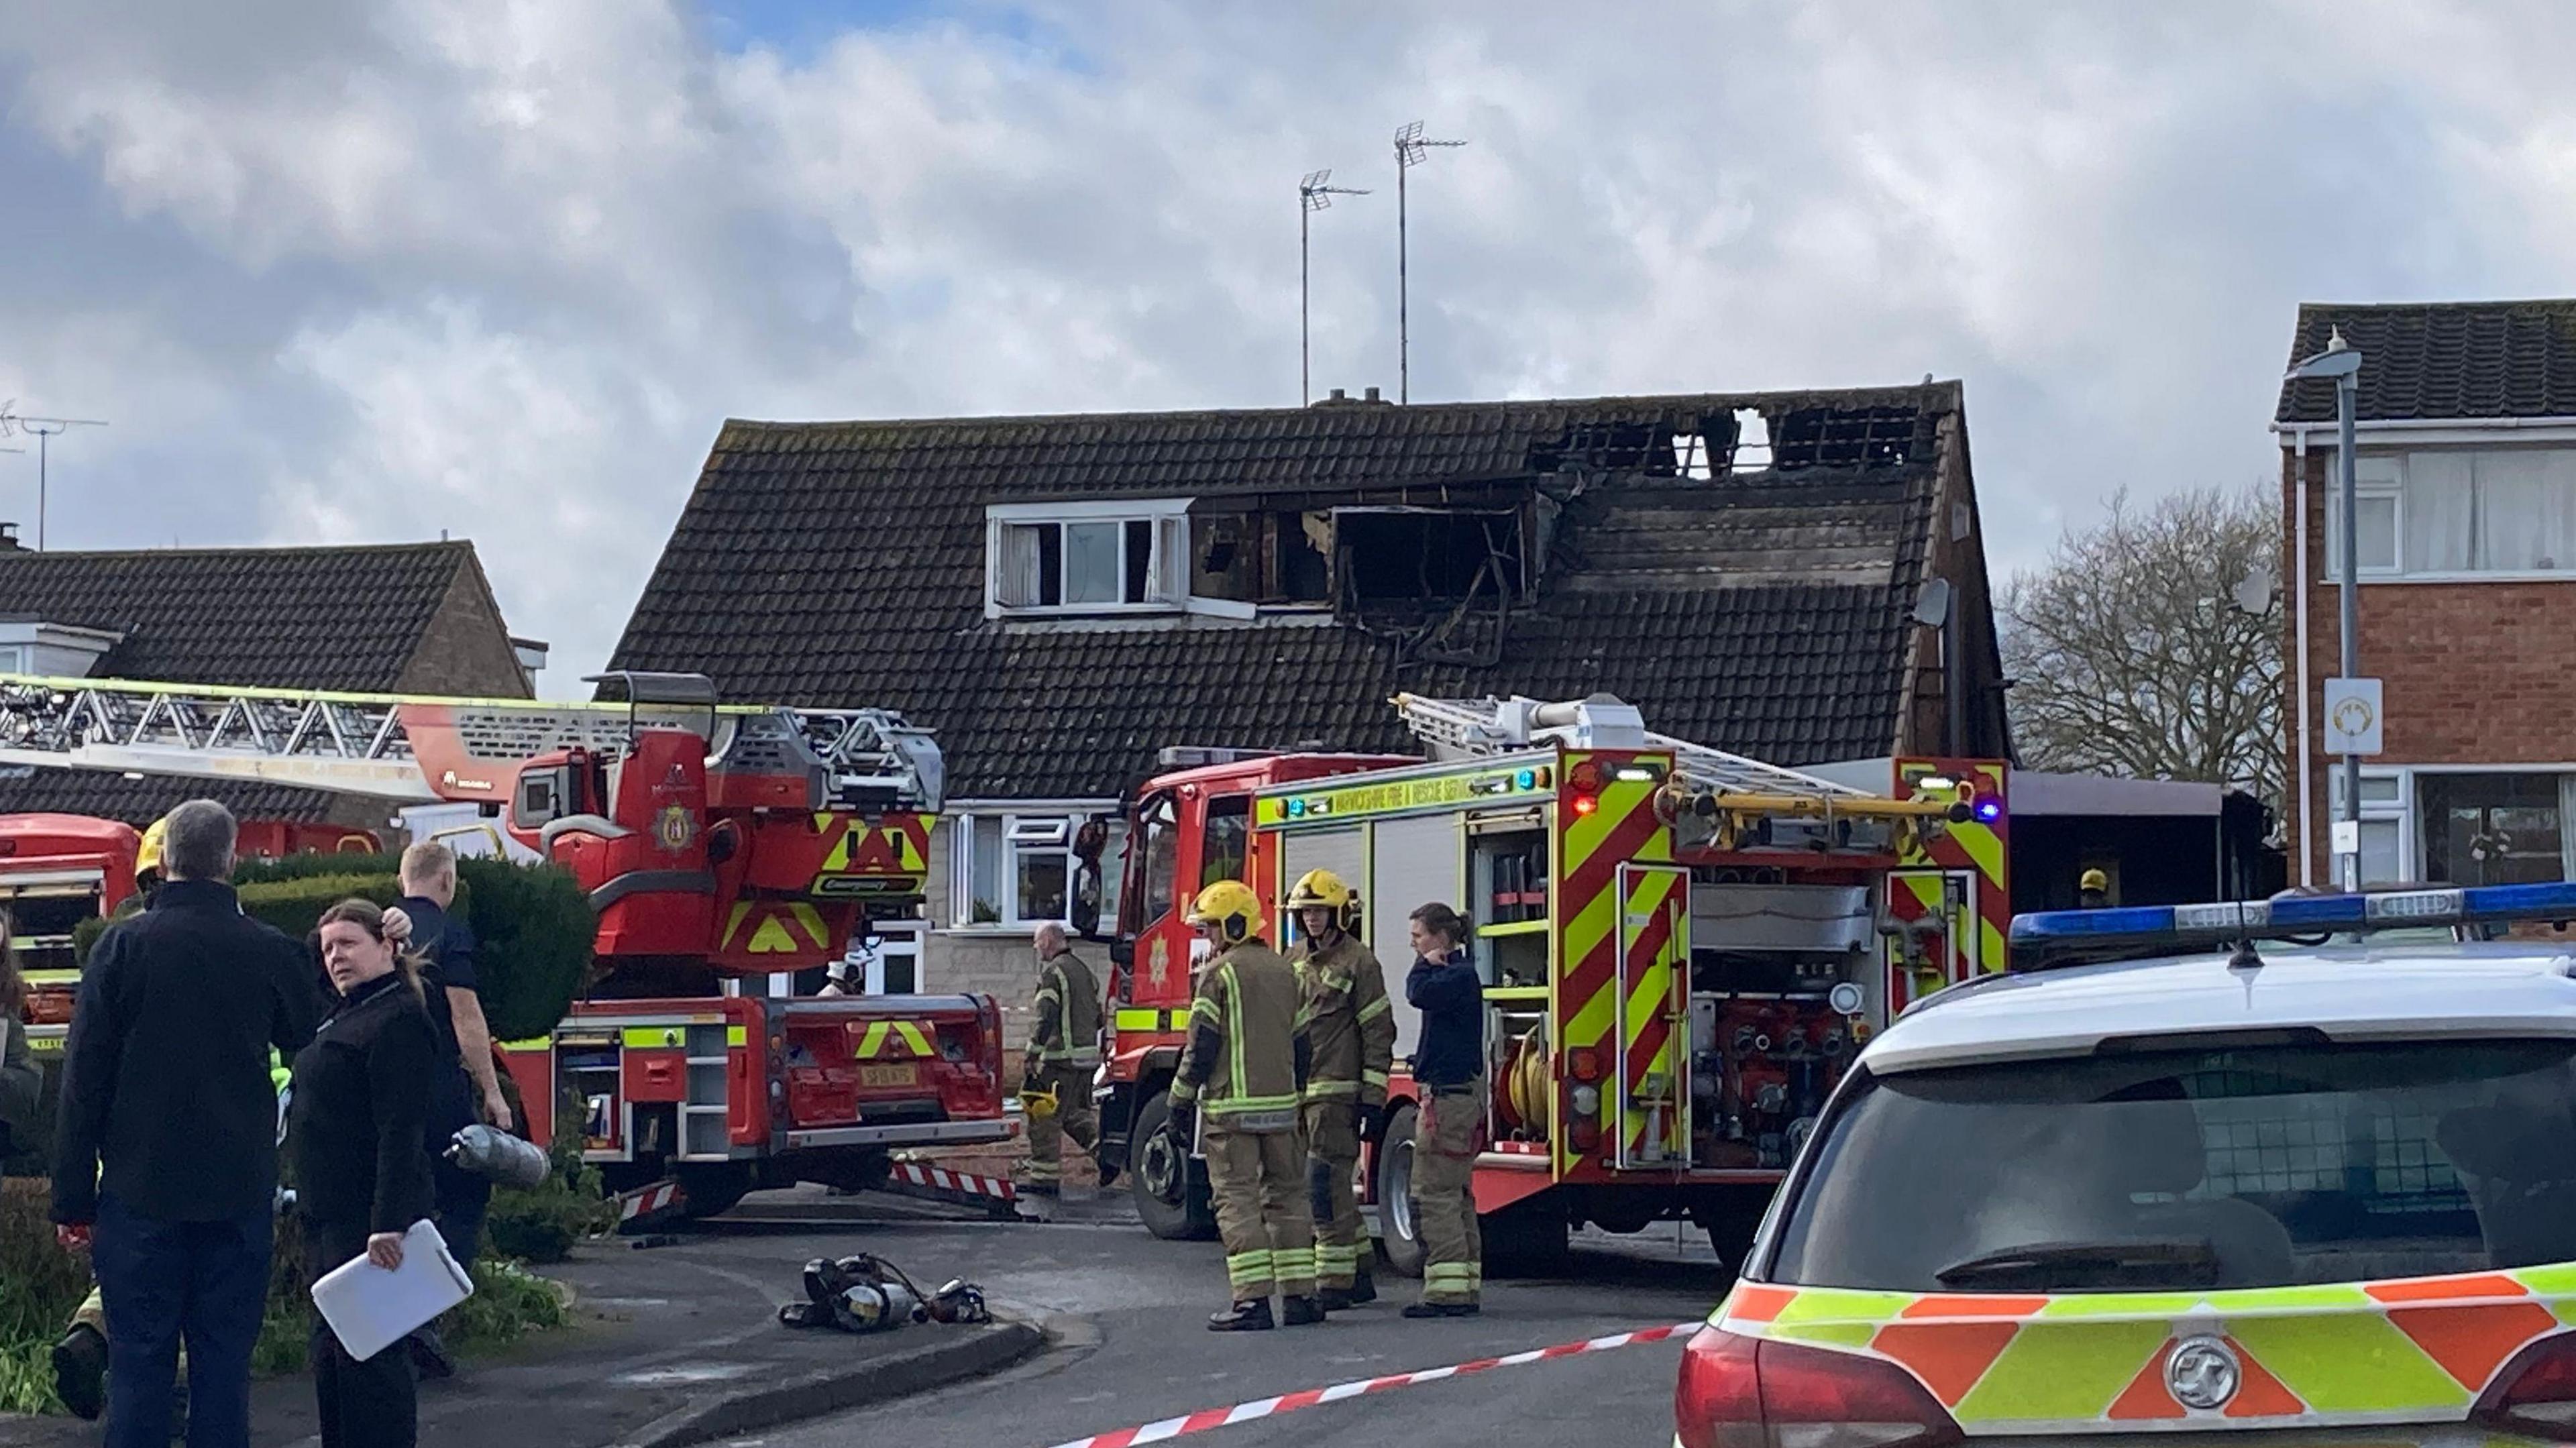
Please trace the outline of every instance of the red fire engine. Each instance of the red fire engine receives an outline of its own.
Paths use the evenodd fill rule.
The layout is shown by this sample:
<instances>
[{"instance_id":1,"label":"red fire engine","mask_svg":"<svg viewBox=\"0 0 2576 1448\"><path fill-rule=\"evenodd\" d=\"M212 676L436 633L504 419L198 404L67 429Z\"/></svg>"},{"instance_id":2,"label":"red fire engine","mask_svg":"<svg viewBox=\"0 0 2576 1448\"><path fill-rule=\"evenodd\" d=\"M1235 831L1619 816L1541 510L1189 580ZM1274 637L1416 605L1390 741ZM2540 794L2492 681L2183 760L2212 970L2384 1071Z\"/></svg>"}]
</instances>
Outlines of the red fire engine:
<instances>
[{"instance_id":1,"label":"red fire engine","mask_svg":"<svg viewBox=\"0 0 2576 1448\"><path fill-rule=\"evenodd\" d=\"M1186 903L1205 883L1242 878L1270 905L1272 942L1291 944L1285 889L1308 869L1331 869L1360 893L1360 932L1385 964L1399 1028L1386 1131L1363 1165L1362 1191L1383 1249L1397 1271L1417 1271L1421 1252L1407 1203L1415 1113L1405 1070L1419 1018L1403 1000L1408 913L1427 901L1451 902L1474 923L1473 955L1486 984L1488 1125L1473 1184L1489 1229L1528 1247L1561 1244L1570 1223L1624 1231L1687 1216L1730 1258L1743 1244L1844 1065L1911 988L1910 964L1928 947L1883 907L1893 873L1951 825L1975 818L1975 801L1946 780L1920 797L1891 798L1649 733L1636 710L1616 700L1446 702L1401 695L1395 702L1435 758L1249 753L1154 778L1130 812L1110 989L1113 1043L1102 1078L1104 1157L1128 1166L1139 1211L1158 1236L1201 1235L1210 1227L1203 1167L1167 1133L1167 1088L1185 1037L1192 987Z\"/></svg>"},{"instance_id":2,"label":"red fire engine","mask_svg":"<svg viewBox=\"0 0 2576 1448\"><path fill-rule=\"evenodd\" d=\"M931 738L887 711L724 706L703 676L629 673L603 676L600 703L414 698L0 675L0 763L259 779L405 802L476 801L515 841L572 872L600 913L592 990L548 1039L502 1043L540 1142L552 1136L556 1102L568 1093L583 1106L586 1153L621 1191L674 1182L692 1214L719 1212L752 1188L810 1180L857 1188L881 1182L897 1147L1006 1139L999 1007L984 995L781 999L742 992L741 979L808 970L840 958L868 909L899 910L918 902L943 776Z\"/></svg>"}]
</instances>

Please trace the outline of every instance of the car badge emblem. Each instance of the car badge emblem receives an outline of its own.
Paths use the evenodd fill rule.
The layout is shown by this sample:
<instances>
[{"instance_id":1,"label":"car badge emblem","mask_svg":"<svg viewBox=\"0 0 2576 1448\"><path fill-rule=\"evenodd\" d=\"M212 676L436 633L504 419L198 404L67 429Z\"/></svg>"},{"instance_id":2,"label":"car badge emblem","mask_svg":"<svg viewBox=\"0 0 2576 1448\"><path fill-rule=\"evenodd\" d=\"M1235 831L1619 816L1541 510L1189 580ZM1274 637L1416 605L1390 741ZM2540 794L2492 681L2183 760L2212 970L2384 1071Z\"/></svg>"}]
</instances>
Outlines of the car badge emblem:
<instances>
[{"instance_id":1,"label":"car badge emblem","mask_svg":"<svg viewBox=\"0 0 2576 1448\"><path fill-rule=\"evenodd\" d=\"M2236 1352L2222 1340L2212 1337L2196 1337L2177 1344L2167 1361L2164 1375L2167 1388L2177 1402L2190 1409L2208 1411L2221 1409L2237 1394L2242 1382L2242 1369Z\"/></svg>"}]
</instances>

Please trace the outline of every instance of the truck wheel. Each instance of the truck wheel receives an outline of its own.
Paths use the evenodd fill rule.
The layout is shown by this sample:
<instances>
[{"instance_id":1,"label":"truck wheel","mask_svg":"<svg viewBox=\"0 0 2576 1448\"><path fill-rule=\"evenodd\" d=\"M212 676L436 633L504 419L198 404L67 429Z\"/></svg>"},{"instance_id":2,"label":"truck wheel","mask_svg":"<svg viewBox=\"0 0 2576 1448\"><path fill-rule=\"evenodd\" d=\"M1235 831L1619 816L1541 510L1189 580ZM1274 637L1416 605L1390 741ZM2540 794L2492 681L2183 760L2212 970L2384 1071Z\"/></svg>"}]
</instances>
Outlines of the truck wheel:
<instances>
[{"instance_id":1,"label":"truck wheel","mask_svg":"<svg viewBox=\"0 0 2576 1448\"><path fill-rule=\"evenodd\" d=\"M1145 1226L1154 1236L1168 1240L1205 1240L1216 1235L1213 1208L1203 1167L1197 1166L1185 1149L1177 1148L1166 1130L1171 1114L1167 1092L1157 1092L1144 1103L1130 1130L1128 1174L1131 1197Z\"/></svg>"},{"instance_id":2,"label":"truck wheel","mask_svg":"<svg viewBox=\"0 0 2576 1448\"><path fill-rule=\"evenodd\" d=\"M679 1166L675 1172L684 1193L682 1213L689 1220L706 1220L734 1207L753 1187L753 1171L748 1163L728 1163L719 1165Z\"/></svg>"},{"instance_id":3,"label":"truck wheel","mask_svg":"<svg viewBox=\"0 0 2576 1448\"><path fill-rule=\"evenodd\" d=\"M1375 1183L1379 1225L1378 1246L1391 1272L1404 1277L1420 1278L1426 1255L1409 1188L1414 1165L1417 1112L1410 1103L1397 1107L1390 1115L1375 1157Z\"/></svg>"}]
</instances>

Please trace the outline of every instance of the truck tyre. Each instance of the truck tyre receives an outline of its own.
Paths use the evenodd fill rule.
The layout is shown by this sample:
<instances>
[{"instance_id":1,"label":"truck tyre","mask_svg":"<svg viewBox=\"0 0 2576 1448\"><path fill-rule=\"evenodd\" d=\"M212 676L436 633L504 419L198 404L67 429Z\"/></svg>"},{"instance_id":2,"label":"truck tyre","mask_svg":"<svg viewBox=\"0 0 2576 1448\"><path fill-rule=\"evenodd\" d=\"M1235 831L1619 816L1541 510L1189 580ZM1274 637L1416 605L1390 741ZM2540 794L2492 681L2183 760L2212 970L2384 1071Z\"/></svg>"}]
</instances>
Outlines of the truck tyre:
<instances>
[{"instance_id":1,"label":"truck tyre","mask_svg":"<svg viewBox=\"0 0 2576 1448\"><path fill-rule=\"evenodd\" d=\"M718 1215L732 1208L752 1189L754 1177L749 1163L718 1164L678 1166L674 1172L685 1194L681 1214L691 1221L701 1221Z\"/></svg>"},{"instance_id":2,"label":"truck tyre","mask_svg":"<svg viewBox=\"0 0 2576 1448\"><path fill-rule=\"evenodd\" d=\"M1426 1254L1409 1191L1415 1152L1417 1113L1411 1103L1397 1106L1389 1117L1375 1156L1374 1183L1379 1225L1378 1246L1390 1270L1401 1277L1420 1278Z\"/></svg>"},{"instance_id":3,"label":"truck tyre","mask_svg":"<svg viewBox=\"0 0 2576 1448\"><path fill-rule=\"evenodd\" d=\"M1167 1092L1158 1091L1144 1103L1131 1127L1127 1170L1130 1195L1145 1226L1156 1237L1168 1240L1205 1240L1216 1236L1214 1213L1204 1168L1184 1151L1176 1151L1166 1132L1171 1113ZM1178 1174L1178 1201L1165 1200L1172 1188Z\"/></svg>"}]
</instances>

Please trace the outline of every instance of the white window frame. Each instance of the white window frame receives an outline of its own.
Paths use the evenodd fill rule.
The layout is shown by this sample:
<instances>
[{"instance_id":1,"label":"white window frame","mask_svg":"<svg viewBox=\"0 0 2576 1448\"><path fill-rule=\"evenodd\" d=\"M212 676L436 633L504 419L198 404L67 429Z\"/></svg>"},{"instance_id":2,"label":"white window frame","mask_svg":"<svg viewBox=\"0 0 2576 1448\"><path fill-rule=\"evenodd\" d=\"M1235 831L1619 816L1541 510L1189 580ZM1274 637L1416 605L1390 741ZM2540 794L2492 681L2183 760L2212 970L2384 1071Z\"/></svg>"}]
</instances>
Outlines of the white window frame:
<instances>
[{"instance_id":1,"label":"white window frame","mask_svg":"<svg viewBox=\"0 0 2576 1448\"><path fill-rule=\"evenodd\" d=\"M2576 761L2478 764L2365 764L2360 771L2365 789L2359 817L2365 822L2394 821L2399 825L2399 857L2409 883L2429 883L2424 833L2419 815L2420 781L2426 775L2510 774L2521 775L2576 775ZM2339 760L2325 761L2329 781L2325 794L2327 822L2341 818L2342 770ZM2396 781L2395 799L2372 799L2371 784L2385 780ZM2327 880L2339 886L2341 875L2330 872ZM2320 839L2330 834L2330 824L2319 828ZM2562 818L2562 831L2569 826Z\"/></svg>"},{"instance_id":2,"label":"white window frame","mask_svg":"<svg viewBox=\"0 0 2576 1448\"><path fill-rule=\"evenodd\" d=\"M2357 580L2366 584L2426 584L2576 582L2576 569L2540 570L2473 569L2459 570L2414 569L2407 565L2405 503L2406 453L2364 453L2356 459L2356 499L2392 499L2395 568L2364 567ZM2325 532L2318 548L2322 582L2339 584L2340 486L2329 448L2324 491ZM2414 451L2455 451L2472 453L2489 450L2453 438L2429 436L2415 439ZM2562 439L2531 436L2514 439L2525 443L2554 442L2565 445Z\"/></svg>"},{"instance_id":3,"label":"white window frame","mask_svg":"<svg viewBox=\"0 0 2576 1448\"><path fill-rule=\"evenodd\" d=\"M2406 577L2405 556L2404 461L2402 457L2358 457L2355 484L2356 503L2386 500L2392 509L2391 562L2387 566L2373 565L2360 568L2358 578L2363 581L2393 581ZM2325 527L2322 542L2323 580L2330 583L2341 582L2341 502L2339 481L2330 475L2325 492Z\"/></svg>"},{"instance_id":4,"label":"white window frame","mask_svg":"<svg viewBox=\"0 0 2576 1448\"><path fill-rule=\"evenodd\" d=\"M1188 555L1190 498L1169 499L1126 499L989 505L987 510L985 614L988 619L1113 616L1180 613L1186 608L1186 575L1181 565ZM1120 524L1123 566L1123 525L1141 522L1151 525L1152 551L1147 564L1147 598L1143 602L1023 604L1004 602L1005 541L1010 528L1092 523Z\"/></svg>"},{"instance_id":5,"label":"white window frame","mask_svg":"<svg viewBox=\"0 0 2576 1448\"><path fill-rule=\"evenodd\" d=\"M1003 802L966 801L944 816L941 824L952 831L950 909L942 934L1022 935L1047 922L1072 927L1071 913L1080 866L1072 850L1080 829L1092 817L1117 810L1114 799ZM1019 861L1024 854L1061 854L1066 866L1066 909L1062 917L1022 917L1016 895ZM998 820L1001 838L995 886L997 921L974 919L976 899L974 828L977 820ZM1119 866L1115 839L1103 855L1104 888L1115 888L1106 877Z\"/></svg>"}]
</instances>

